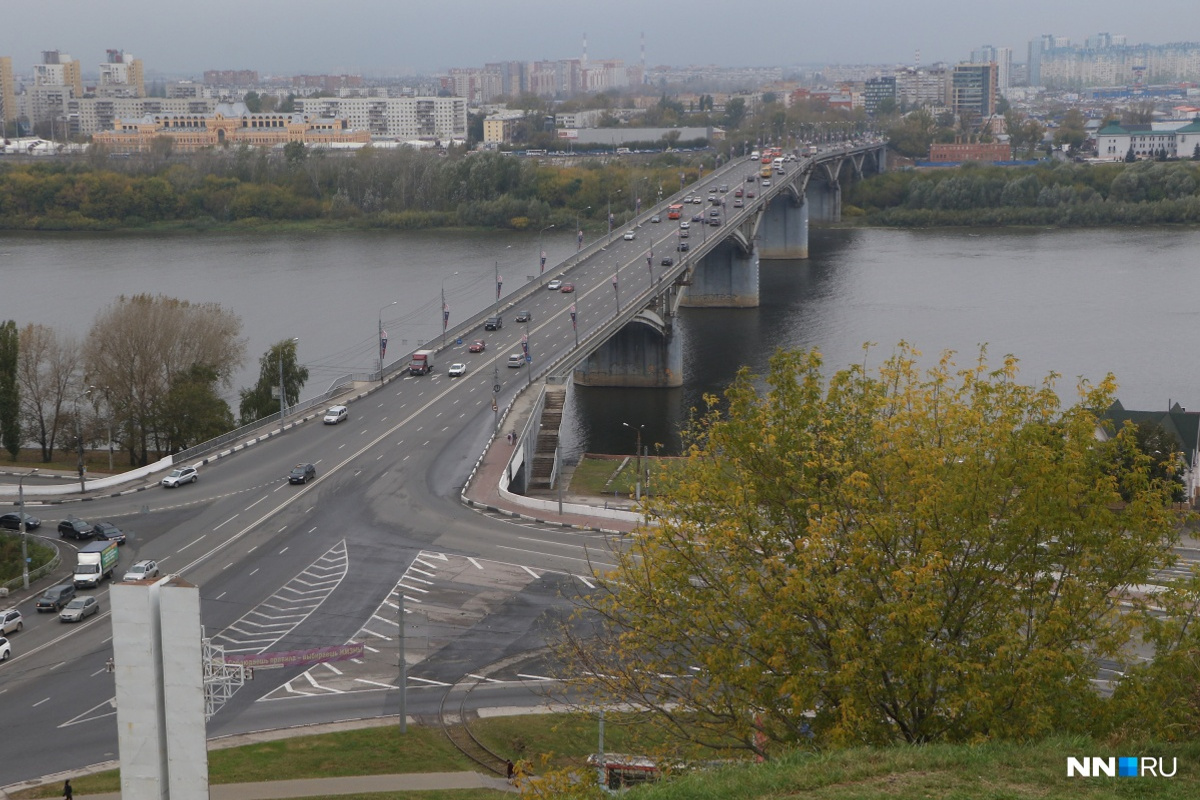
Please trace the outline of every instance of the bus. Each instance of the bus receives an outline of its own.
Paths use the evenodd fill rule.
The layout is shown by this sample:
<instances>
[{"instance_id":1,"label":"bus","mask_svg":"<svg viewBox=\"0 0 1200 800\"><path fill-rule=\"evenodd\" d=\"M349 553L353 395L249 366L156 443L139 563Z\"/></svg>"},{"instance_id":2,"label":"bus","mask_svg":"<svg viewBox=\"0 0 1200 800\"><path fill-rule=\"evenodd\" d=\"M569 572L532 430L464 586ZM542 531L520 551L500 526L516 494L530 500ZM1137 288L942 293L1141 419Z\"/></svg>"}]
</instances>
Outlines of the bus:
<instances>
[{"instance_id":1,"label":"bus","mask_svg":"<svg viewBox=\"0 0 1200 800\"><path fill-rule=\"evenodd\" d=\"M764 179L772 177L773 173L772 164L768 162L764 162L761 168L760 175Z\"/></svg>"},{"instance_id":2,"label":"bus","mask_svg":"<svg viewBox=\"0 0 1200 800\"><path fill-rule=\"evenodd\" d=\"M681 218L683 209L683 204L671 204L669 207L667 216L669 220L677 220Z\"/></svg>"}]
</instances>

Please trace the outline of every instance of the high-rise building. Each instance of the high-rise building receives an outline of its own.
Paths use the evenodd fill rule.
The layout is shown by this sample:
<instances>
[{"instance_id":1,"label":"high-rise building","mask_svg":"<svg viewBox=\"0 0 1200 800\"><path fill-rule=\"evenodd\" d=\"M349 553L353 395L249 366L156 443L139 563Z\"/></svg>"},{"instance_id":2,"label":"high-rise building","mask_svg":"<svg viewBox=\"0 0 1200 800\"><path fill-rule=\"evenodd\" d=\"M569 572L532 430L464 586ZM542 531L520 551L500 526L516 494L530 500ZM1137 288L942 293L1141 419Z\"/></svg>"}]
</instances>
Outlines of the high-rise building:
<instances>
[{"instance_id":1,"label":"high-rise building","mask_svg":"<svg viewBox=\"0 0 1200 800\"><path fill-rule=\"evenodd\" d=\"M43 51L43 63L34 65L34 85L27 90L30 121L34 124L50 122L52 138L56 132L55 126L63 126L56 129L65 131L65 117L69 101L83 96L82 74L79 61L60 51Z\"/></svg>"},{"instance_id":2,"label":"high-rise building","mask_svg":"<svg viewBox=\"0 0 1200 800\"><path fill-rule=\"evenodd\" d=\"M864 84L863 99L864 108L868 114L875 114L885 101L889 101L894 109L897 98L897 81L895 76L880 76L868 79Z\"/></svg>"},{"instance_id":3,"label":"high-rise building","mask_svg":"<svg viewBox=\"0 0 1200 800\"><path fill-rule=\"evenodd\" d=\"M43 63L34 66L34 76L35 86L63 86L70 87L76 97L81 97L83 93L82 75L79 61L68 54L56 51L43 51Z\"/></svg>"},{"instance_id":4,"label":"high-rise building","mask_svg":"<svg viewBox=\"0 0 1200 800\"><path fill-rule=\"evenodd\" d=\"M1041 65L1044 54L1053 49L1058 38L1050 34L1046 34L1030 41L1028 47L1028 84L1032 86L1042 86Z\"/></svg>"},{"instance_id":5,"label":"high-rise building","mask_svg":"<svg viewBox=\"0 0 1200 800\"><path fill-rule=\"evenodd\" d=\"M17 111L15 87L11 56L0 56L0 137L2 137L8 124L16 121L18 115Z\"/></svg>"},{"instance_id":6,"label":"high-rise building","mask_svg":"<svg viewBox=\"0 0 1200 800\"><path fill-rule=\"evenodd\" d=\"M951 108L954 113L976 124L995 114L997 93L997 65L993 62L982 64L959 64L954 67L951 82Z\"/></svg>"},{"instance_id":7,"label":"high-rise building","mask_svg":"<svg viewBox=\"0 0 1200 800\"><path fill-rule=\"evenodd\" d=\"M373 136L407 139L436 140L465 139L467 134L467 100L462 97L419 97L385 98L353 97L323 98L296 98L295 103L296 111L316 118L341 118L347 120L349 128L368 131Z\"/></svg>"},{"instance_id":8,"label":"high-rise building","mask_svg":"<svg viewBox=\"0 0 1200 800\"><path fill-rule=\"evenodd\" d=\"M903 68L895 71L897 99L906 107L945 106L948 101L948 72L943 66L933 66L926 68Z\"/></svg>"},{"instance_id":9,"label":"high-rise building","mask_svg":"<svg viewBox=\"0 0 1200 800\"><path fill-rule=\"evenodd\" d=\"M985 45L977 50L972 51L971 63L982 64L993 62L997 65L997 91L1000 96L1006 95L1011 84L1012 58L1012 49L1007 47L996 47L989 45Z\"/></svg>"},{"instance_id":10,"label":"high-rise building","mask_svg":"<svg viewBox=\"0 0 1200 800\"><path fill-rule=\"evenodd\" d=\"M143 65L141 60L119 50L109 49L106 62L100 65L100 78L96 93L103 97L144 97L145 93Z\"/></svg>"}]
</instances>

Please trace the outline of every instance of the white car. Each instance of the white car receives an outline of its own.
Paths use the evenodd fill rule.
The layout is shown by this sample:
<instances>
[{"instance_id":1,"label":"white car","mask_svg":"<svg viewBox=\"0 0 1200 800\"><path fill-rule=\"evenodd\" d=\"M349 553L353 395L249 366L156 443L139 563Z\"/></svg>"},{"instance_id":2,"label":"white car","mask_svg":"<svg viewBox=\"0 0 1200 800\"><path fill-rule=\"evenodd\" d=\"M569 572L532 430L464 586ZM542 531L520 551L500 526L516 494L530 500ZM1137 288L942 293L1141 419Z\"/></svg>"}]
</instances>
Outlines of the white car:
<instances>
[{"instance_id":1,"label":"white car","mask_svg":"<svg viewBox=\"0 0 1200 800\"><path fill-rule=\"evenodd\" d=\"M324 424L336 424L348 418L348 408L342 405L336 405L328 409L323 420Z\"/></svg>"},{"instance_id":2,"label":"white car","mask_svg":"<svg viewBox=\"0 0 1200 800\"><path fill-rule=\"evenodd\" d=\"M461 377L461 376L465 375L466 369L466 364L457 362L450 365L447 372L449 378Z\"/></svg>"},{"instance_id":3,"label":"white car","mask_svg":"<svg viewBox=\"0 0 1200 800\"><path fill-rule=\"evenodd\" d=\"M636 233L633 229L626 231L623 237L624 240L629 241L636 239Z\"/></svg>"},{"instance_id":4,"label":"white car","mask_svg":"<svg viewBox=\"0 0 1200 800\"><path fill-rule=\"evenodd\" d=\"M554 291L560 290L562 285L562 281L558 279L553 279L548 283L546 288L549 290Z\"/></svg>"},{"instance_id":5,"label":"white car","mask_svg":"<svg viewBox=\"0 0 1200 800\"><path fill-rule=\"evenodd\" d=\"M193 467L189 466L174 469L165 477L161 481L161 486L169 488L174 488L186 483L194 483L198 478L197 470Z\"/></svg>"},{"instance_id":6,"label":"white car","mask_svg":"<svg viewBox=\"0 0 1200 800\"><path fill-rule=\"evenodd\" d=\"M525 357L519 353L514 353L509 356L507 364L508 368L522 368L525 364Z\"/></svg>"},{"instance_id":7,"label":"white car","mask_svg":"<svg viewBox=\"0 0 1200 800\"><path fill-rule=\"evenodd\" d=\"M156 577L160 574L155 560L143 560L132 565L128 571L123 574L122 581L133 581Z\"/></svg>"},{"instance_id":8,"label":"white car","mask_svg":"<svg viewBox=\"0 0 1200 800\"><path fill-rule=\"evenodd\" d=\"M0 611L0 635L21 631L23 627L23 620L21 612L15 608L11 608L6 610Z\"/></svg>"},{"instance_id":9,"label":"white car","mask_svg":"<svg viewBox=\"0 0 1200 800\"><path fill-rule=\"evenodd\" d=\"M8 640L4 637L0 637L0 661L7 661L11 656L11 646Z\"/></svg>"}]
</instances>

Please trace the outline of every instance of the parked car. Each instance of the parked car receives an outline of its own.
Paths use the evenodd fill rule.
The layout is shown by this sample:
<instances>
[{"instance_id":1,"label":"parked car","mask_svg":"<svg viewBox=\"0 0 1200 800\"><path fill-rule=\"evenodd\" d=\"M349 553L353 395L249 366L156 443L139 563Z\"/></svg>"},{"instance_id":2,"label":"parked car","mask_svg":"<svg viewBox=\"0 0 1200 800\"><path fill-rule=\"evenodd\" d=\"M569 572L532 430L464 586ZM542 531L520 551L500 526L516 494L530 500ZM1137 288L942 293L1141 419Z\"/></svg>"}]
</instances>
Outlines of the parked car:
<instances>
[{"instance_id":1,"label":"parked car","mask_svg":"<svg viewBox=\"0 0 1200 800\"><path fill-rule=\"evenodd\" d=\"M315 478L315 466L310 463L302 463L296 465L291 471L288 478L290 484L305 484L310 480Z\"/></svg>"},{"instance_id":2,"label":"parked car","mask_svg":"<svg viewBox=\"0 0 1200 800\"><path fill-rule=\"evenodd\" d=\"M478 339L471 342L467 349L471 353L482 353L486 348L485 340Z\"/></svg>"},{"instance_id":3,"label":"parked car","mask_svg":"<svg viewBox=\"0 0 1200 800\"><path fill-rule=\"evenodd\" d=\"M161 480L161 485L167 488L174 488L186 483L194 483L198 478L197 470L193 467L189 466L174 469L165 477Z\"/></svg>"},{"instance_id":4,"label":"parked car","mask_svg":"<svg viewBox=\"0 0 1200 800\"><path fill-rule=\"evenodd\" d=\"M94 527L89 523L76 517L72 516L67 519L60 521L57 527L60 538L73 538L78 540L91 539L94 533Z\"/></svg>"},{"instance_id":5,"label":"parked car","mask_svg":"<svg viewBox=\"0 0 1200 800\"><path fill-rule=\"evenodd\" d=\"M515 322L520 323L524 323L532 321L532 313L528 310L523 310L518 312L515 318Z\"/></svg>"},{"instance_id":6,"label":"parked car","mask_svg":"<svg viewBox=\"0 0 1200 800\"><path fill-rule=\"evenodd\" d=\"M23 618L21 612L14 608L0 611L0 635L5 635L14 632L20 632L23 628Z\"/></svg>"},{"instance_id":7,"label":"parked car","mask_svg":"<svg viewBox=\"0 0 1200 800\"><path fill-rule=\"evenodd\" d=\"M11 656L11 643L5 638L0 636L0 661L7 661Z\"/></svg>"},{"instance_id":8,"label":"parked car","mask_svg":"<svg viewBox=\"0 0 1200 800\"><path fill-rule=\"evenodd\" d=\"M35 607L38 612L46 611L55 612L60 610L76 597L76 589L72 582L49 587L37 601Z\"/></svg>"},{"instance_id":9,"label":"parked car","mask_svg":"<svg viewBox=\"0 0 1200 800\"><path fill-rule=\"evenodd\" d=\"M507 366L510 368L522 368L525 364L525 358L523 354L515 353L510 355L507 362Z\"/></svg>"},{"instance_id":10,"label":"parked car","mask_svg":"<svg viewBox=\"0 0 1200 800\"><path fill-rule=\"evenodd\" d=\"M11 512L0 515L0 528L4 528L12 530L20 530L21 512ZM26 531L36 530L42 524L40 519L28 514L24 514Z\"/></svg>"},{"instance_id":11,"label":"parked car","mask_svg":"<svg viewBox=\"0 0 1200 800\"><path fill-rule=\"evenodd\" d=\"M60 613L59 618L61 622L76 622L81 621L88 616L96 614L99 610L99 603L96 597L89 595L74 598Z\"/></svg>"},{"instance_id":12,"label":"parked car","mask_svg":"<svg viewBox=\"0 0 1200 800\"><path fill-rule=\"evenodd\" d=\"M115 525L109 522L104 521L93 524L94 539L101 540L115 541L120 545L126 543L127 534Z\"/></svg>"},{"instance_id":13,"label":"parked car","mask_svg":"<svg viewBox=\"0 0 1200 800\"><path fill-rule=\"evenodd\" d=\"M133 581L156 577L160 574L155 560L142 560L132 565L129 569L122 577L122 581Z\"/></svg>"},{"instance_id":14,"label":"parked car","mask_svg":"<svg viewBox=\"0 0 1200 800\"><path fill-rule=\"evenodd\" d=\"M348 418L348 408L343 405L335 405L327 410L323 420L323 424L337 424Z\"/></svg>"},{"instance_id":15,"label":"parked car","mask_svg":"<svg viewBox=\"0 0 1200 800\"><path fill-rule=\"evenodd\" d=\"M560 289L562 285L562 281L558 279L552 279L547 285L547 289L551 291L556 291Z\"/></svg>"},{"instance_id":16,"label":"parked car","mask_svg":"<svg viewBox=\"0 0 1200 800\"><path fill-rule=\"evenodd\" d=\"M573 283L563 283L560 289L560 293L572 293L576 290Z\"/></svg>"},{"instance_id":17,"label":"parked car","mask_svg":"<svg viewBox=\"0 0 1200 800\"><path fill-rule=\"evenodd\" d=\"M450 365L447 372L447 376L450 378L462 377L466 373L466 364L459 362L457 362Z\"/></svg>"}]
</instances>

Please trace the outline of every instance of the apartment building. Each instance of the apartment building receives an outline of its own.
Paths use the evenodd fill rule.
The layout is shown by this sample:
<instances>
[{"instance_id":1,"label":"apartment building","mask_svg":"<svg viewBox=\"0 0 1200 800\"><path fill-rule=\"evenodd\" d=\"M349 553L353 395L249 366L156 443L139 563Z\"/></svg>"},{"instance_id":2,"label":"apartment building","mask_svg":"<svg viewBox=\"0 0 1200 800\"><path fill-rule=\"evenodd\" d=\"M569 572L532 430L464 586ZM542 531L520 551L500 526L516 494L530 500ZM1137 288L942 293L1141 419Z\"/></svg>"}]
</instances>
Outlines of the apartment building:
<instances>
[{"instance_id":1,"label":"apartment building","mask_svg":"<svg viewBox=\"0 0 1200 800\"><path fill-rule=\"evenodd\" d=\"M369 132L370 136L431 141L436 140L465 139L467 135L467 99L460 97L425 97L380 98L376 97L296 98L296 111L312 118L344 118L350 128Z\"/></svg>"},{"instance_id":2,"label":"apartment building","mask_svg":"<svg viewBox=\"0 0 1200 800\"><path fill-rule=\"evenodd\" d=\"M16 121L18 117L14 74L13 73L11 56L0 56L0 128ZM4 130L0 130L1 136Z\"/></svg>"}]
</instances>

